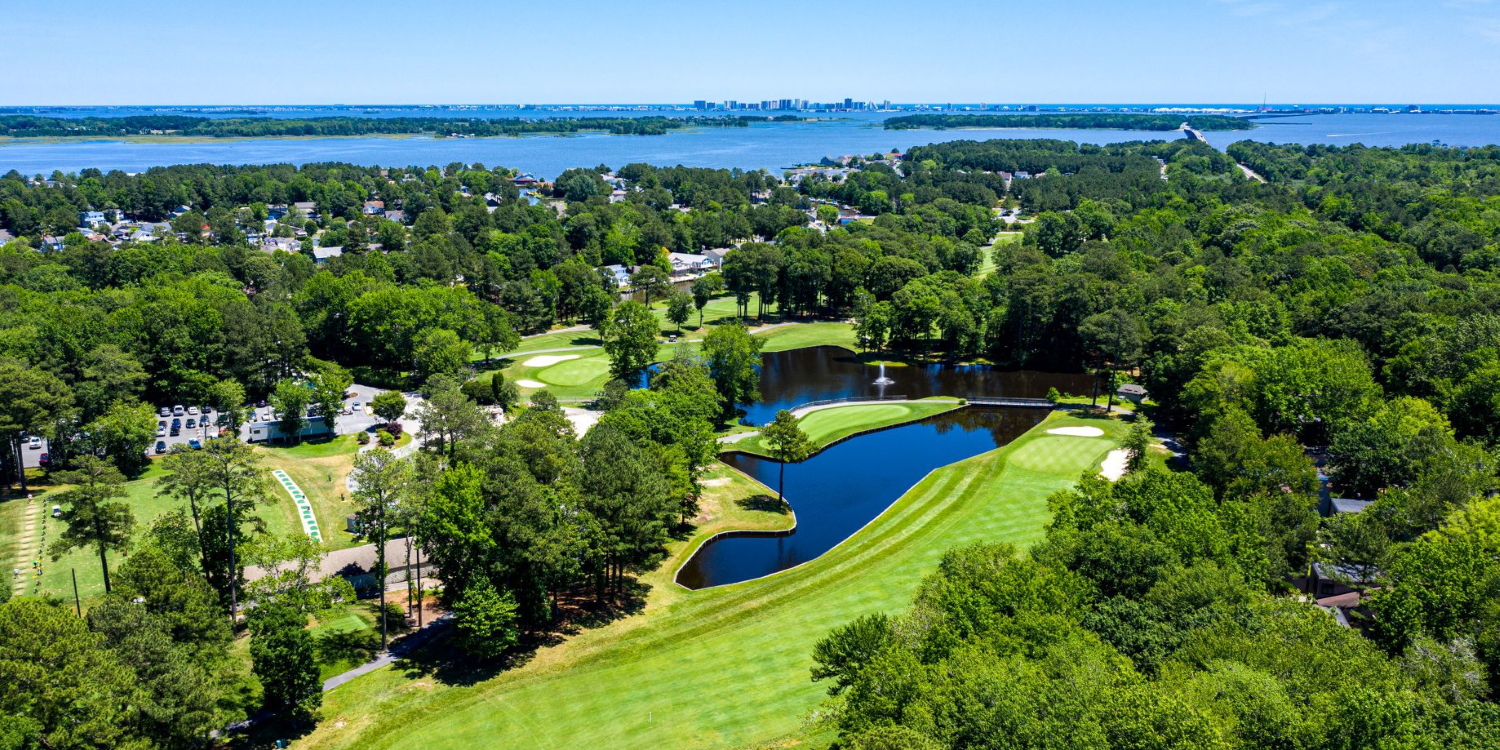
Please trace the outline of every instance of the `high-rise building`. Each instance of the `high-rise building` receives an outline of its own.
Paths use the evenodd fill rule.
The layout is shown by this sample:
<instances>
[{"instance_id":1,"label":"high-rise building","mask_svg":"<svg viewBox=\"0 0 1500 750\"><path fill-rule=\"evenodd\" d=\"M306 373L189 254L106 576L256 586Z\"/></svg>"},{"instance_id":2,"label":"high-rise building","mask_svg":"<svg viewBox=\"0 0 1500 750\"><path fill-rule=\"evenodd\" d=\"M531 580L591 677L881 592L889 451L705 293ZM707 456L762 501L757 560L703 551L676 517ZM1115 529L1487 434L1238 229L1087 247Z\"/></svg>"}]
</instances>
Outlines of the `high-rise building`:
<instances>
[{"instance_id":1,"label":"high-rise building","mask_svg":"<svg viewBox=\"0 0 1500 750\"><path fill-rule=\"evenodd\" d=\"M707 110L709 107L709 103L705 100L694 100L694 108L701 111Z\"/></svg>"}]
</instances>

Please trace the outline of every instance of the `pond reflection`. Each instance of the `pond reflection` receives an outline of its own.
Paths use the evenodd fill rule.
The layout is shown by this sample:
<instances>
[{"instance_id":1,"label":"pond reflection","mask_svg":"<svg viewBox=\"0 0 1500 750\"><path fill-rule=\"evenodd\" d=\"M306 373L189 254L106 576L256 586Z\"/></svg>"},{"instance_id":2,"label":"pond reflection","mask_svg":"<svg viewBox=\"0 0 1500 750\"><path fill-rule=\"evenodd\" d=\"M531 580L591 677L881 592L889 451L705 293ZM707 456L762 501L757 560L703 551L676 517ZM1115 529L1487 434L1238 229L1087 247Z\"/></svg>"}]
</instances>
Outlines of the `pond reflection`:
<instances>
[{"instance_id":1,"label":"pond reflection","mask_svg":"<svg viewBox=\"0 0 1500 750\"><path fill-rule=\"evenodd\" d=\"M679 571L676 581L689 588L702 588L758 578L817 558L874 519L930 471L1007 444L1047 417L1048 410L995 409L968 407L901 426L856 437L833 446L802 463L785 467L785 497L796 513L797 529L787 536L753 535L720 537L702 547ZM776 488L780 465L772 460L737 453L724 456L722 460L771 488Z\"/></svg>"},{"instance_id":2,"label":"pond reflection","mask_svg":"<svg viewBox=\"0 0 1500 750\"><path fill-rule=\"evenodd\" d=\"M860 362L852 352L839 347L823 346L763 354L760 384L762 402L745 406L747 424L760 425L773 420L776 412L816 400L900 396L917 399L940 395L970 398L1001 396L1020 398L1044 398L1051 387L1065 393L1088 394L1093 386L1091 376L1084 374L1066 374L1031 371L1006 371L983 365L911 365L886 367L885 374L893 383L879 386L880 369L877 365Z\"/></svg>"}]
</instances>

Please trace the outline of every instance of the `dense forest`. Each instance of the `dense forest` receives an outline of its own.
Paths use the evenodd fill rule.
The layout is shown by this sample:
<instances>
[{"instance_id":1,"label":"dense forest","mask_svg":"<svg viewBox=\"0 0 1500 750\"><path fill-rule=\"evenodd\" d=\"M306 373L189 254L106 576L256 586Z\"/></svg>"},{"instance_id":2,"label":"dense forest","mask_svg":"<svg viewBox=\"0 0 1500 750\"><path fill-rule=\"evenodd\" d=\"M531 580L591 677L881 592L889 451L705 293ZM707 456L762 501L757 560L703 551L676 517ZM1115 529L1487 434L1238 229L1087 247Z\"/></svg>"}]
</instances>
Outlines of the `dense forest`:
<instances>
[{"instance_id":1,"label":"dense forest","mask_svg":"<svg viewBox=\"0 0 1500 750\"><path fill-rule=\"evenodd\" d=\"M502 428L489 425L476 402L513 400L495 380L476 381L469 363L562 322L596 325L621 377L651 362L661 326L640 302L622 301L602 264L635 266L637 284L664 292L664 252L729 248L719 277L745 308L793 319L852 319L864 347L902 356L1131 377L1149 388L1157 421L1181 443L1183 465L1134 472L1115 485L1092 478L1054 497L1046 540L1027 553L999 545L954 551L917 592L909 612L865 617L833 631L813 656L833 695L825 715L849 747L1485 748L1500 742L1500 531L1496 448L1500 443L1500 149L1235 146L1226 154L1190 140L1094 146L1058 141L963 141L910 149L901 160L808 174L793 183L762 172L630 166L568 170L528 202L506 170L466 164L384 169L337 164L218 167L0 177L0 226L18 238L0 249L0 481L11 482L22 432L77 443L58 468L106 501L116 473L138 471L142 400L211 402L287 396L287 381L392 383L427 392L423 431L437 437L405 483L401 527L423 537L461 623L459 644L483 659L554 625L563 599L622 600L634 575L659 562L671 530L692 514L715 429L752 390L756 343L740 325L722 325L640 390L607 389L604 418L580 440L547 395ZM37 601L0 605L0 658L0 669L44 656L68 678L42 700L0 696L1 729L57 747L188 746L238 711L310 710L295 693L254 694L223 657L230 637L212 614L234 606L235 557L199 543L182 516L122 565L114 598L84 619ZM258 595L279 602L249 624L265 665L305 647L288 627L304 597L338 596L291 582ZM1313 562L1368 590L1345 628L1298 591ZM93 684L148 691L150 715L90 692L88 735L50 711ZM78 224L81 211L167 224L149 238L116 240ZM1372 501L1364 512L1318 517L1320 470L1337 496ZM256 538L253 524L219 501L207 522ZM999 207L1023 210L1019 237L996 243ZM192 678L213 686L214 706L175 688ZM293 252L251 245L267 235L293 241ZM341 246L344 255L314 263L313 246ZM1271 181L1245 180L1237 160ZM195 455L238 455L224 444Z\"/></svg>"},{"instance_id":2,"label":"dense forest","mask_svg":"<svg viewBox=\"0 0 1500 750\"><path fill-rule=\"evenodd\" d=\"M1082 129L1096 129L1146 131L1176 131L1185 121L1200 131L1228 131L1253 129L1255 124L1244 118L1220 115L1201 115L1102 113L1016 114L948 114L905 115L887 119L884 124L887 130L969 128Z\"/></svg>"},{"instance_id":3,"label":"dense forest","mask_svg":"<svg viewBox=\"0 0 1500 750\"><path fill-rule=\"evenodd\" d=\"M312 118L211 118L181 115L146 115L111 118L55 118L27 115L0 115L0 137L93 137L155 134L182 137L259 137L397 135L470 136L503 136L533 134L564 134L599 130L618 135L658 135L686 127L744 127L770 118L756 116L712 117L581 117L465 119L428 117L370 118L332 116Z\"/></svg>"}]
</instances>

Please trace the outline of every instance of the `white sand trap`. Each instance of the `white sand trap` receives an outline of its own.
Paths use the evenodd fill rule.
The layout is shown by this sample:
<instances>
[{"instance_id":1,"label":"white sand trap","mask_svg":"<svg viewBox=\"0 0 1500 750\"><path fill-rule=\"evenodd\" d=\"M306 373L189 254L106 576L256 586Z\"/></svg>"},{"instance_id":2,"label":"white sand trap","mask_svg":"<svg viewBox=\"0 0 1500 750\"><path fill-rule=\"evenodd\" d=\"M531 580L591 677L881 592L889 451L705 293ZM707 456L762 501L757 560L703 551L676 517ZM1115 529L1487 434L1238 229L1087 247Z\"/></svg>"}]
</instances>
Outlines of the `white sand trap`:
<instances>
[{"instance_id":1,"label":"white sand trap","mask_svg":"<svg viewBox=\"0 0 1500 750\"><path fill-rule=\"evenodd\" d=\"M532 380L526 379L522 379L515 381L519 387L535 389L546 388L546 384Z\"/></svg>"},{"instance_id":2,"label":"white sand trap","mask_svg":"<svg viewBox=\"0 0 1500 750\"><path fill-rule=\"evenodd\" d=\"M1129 451L1122 449L1117 449L1110 452L1102 464L1100 475L1111 481L1117 481L1126 474L1129 455Z\"/></svg>"},{"instance_id":3,"label":"white sand trap","mask_svg":"<svg viewBox=\"0 0 1500 750\"><path fill-rule=\"evenodd\" d=\"M570 407L566 407L562 410L573 426L575 432L580 438L593 426L597 423L602 415L602 412Z\"/></svg>"},{"instance_id":4,"label":"white sand trap","mask_svg":"<svg viewBox=\"0 0 1500 750\"><path fill-rule=\"evenodd\" d=\"M581 355L540 355L532 358L521 364L526 367L548 367L561 362L580 358Z\"/></svg>"},{"instance_id":5,"label":"white sand trap","mask_svg":"<svg viewBox=\"0 0 1500 750\"><path fill-rule=\"evenodd\" d=\"M1104 434L1101 429L1093 427L1061 427L1048 430L1048 434L1085 437L1099 437Z\"/></svg>"}]
</instances>

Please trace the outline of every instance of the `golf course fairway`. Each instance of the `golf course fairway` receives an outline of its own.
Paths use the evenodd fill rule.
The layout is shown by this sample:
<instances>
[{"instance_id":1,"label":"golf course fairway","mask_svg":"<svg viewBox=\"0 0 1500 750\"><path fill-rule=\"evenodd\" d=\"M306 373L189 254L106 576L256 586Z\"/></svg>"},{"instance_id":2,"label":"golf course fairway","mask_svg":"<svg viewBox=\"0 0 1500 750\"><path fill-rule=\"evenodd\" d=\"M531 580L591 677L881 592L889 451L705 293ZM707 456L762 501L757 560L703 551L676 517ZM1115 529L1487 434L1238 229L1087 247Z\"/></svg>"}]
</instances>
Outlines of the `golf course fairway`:
<instances>
[{"instance_id":1,"label":"golf course fairway","mask_svg":"<svg viewBox=\"0 0 1500 750\"><path fill-rule=\"evenodd\" d=\"M567 637L561 644L540 650L527 663L471 685L450 685L435 676L399 666L372 672L326 695L320 726L295 746L315 748L529 749L534 748L732 748L811 739L806 745L819 748L831 738L808 727L805 720L823 698L826 686L809 681L811 646L835 627L865 613L898 611L907 605L915 586L949 548L979 542L1003 541L1025 546L1042 538L1049 494L1073 485L1084 471L1093 472L1126 431L1123 423L1056 413L1007 446L932 472L859 533L811 563L759 580L691 592L669 585L671 570L643 577L654 587L643 613ZM1085 425L1103 428L1102 437L1048 435L1048 428Z\"/></svg>"}]
</instances>

